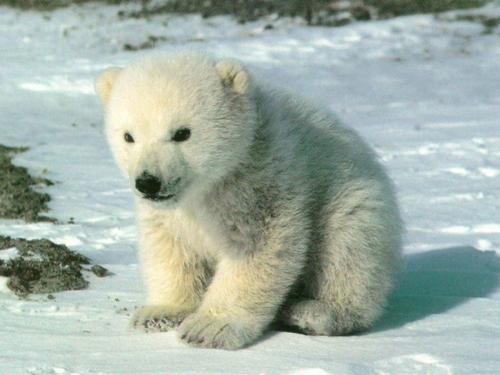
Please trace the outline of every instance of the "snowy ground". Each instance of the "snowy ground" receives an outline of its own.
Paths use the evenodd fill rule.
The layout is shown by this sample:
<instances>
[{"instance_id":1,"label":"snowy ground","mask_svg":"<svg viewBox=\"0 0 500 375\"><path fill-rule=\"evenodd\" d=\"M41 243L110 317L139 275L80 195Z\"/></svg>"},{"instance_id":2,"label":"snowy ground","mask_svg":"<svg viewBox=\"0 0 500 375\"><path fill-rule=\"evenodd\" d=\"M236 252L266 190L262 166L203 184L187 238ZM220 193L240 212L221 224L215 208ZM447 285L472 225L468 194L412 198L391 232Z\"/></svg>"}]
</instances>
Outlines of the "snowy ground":
<instances>
[{"instance_id":1,"label":"snowy ground","mask_svg":"<svg viewBox=\"0 0 500 375\"><path fill-rule=\"evenodd\" d=\"M500 205L500 27L486 34L480 23L456 22L452 13L437 19L431 16L414 16L379 22L360 23L340 28L307 28L292 20L267 20L241 26L227 18L203 20L196 16L143 19L119 19L116 7L103 8L91 4L81 8L69 8L46 14L17 11L0 7L0 143L12 146L30 146L31 150L16 157L15 162L58 183L46 190L53 198L50 215L63 224L0 221L0 234L30 238L45 237L71 247L110 269L115 276L102 279L92 278L89 290L56 294L55 301L39 295L21 301L0 286L0 374L319 374L459 374L500 373L500 293L499 289ZM155 50L198 48L243 59L262 75L325 102L375 147L396 183L407 228L405 251L406 270L385 315L373 331L359 336L331 338L272 332L254 346L237 352L191 349L177 342L174 333L148 335L127 330L129 313L141 303L142 294L135 253L136 234L131 195L108 151L102 131L100 107L93 93L93 78L103 67L126 63L149 51L128 52L123 45L139 46L151 37L161 37ZM475 11L500 16L499 6ZM276 26L271 30L263 30L269 21ZM65 224L73 216L75 224Z\"/></svg>"}]
</instances>

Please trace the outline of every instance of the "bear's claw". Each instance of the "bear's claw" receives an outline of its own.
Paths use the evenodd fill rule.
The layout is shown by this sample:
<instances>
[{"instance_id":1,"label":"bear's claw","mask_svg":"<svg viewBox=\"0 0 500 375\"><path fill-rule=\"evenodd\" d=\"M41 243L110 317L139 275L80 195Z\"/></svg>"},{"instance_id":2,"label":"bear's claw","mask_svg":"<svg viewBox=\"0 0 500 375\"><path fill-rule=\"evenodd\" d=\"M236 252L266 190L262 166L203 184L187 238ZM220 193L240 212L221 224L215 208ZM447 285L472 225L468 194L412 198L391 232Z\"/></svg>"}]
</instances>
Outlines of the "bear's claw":
<instances>
[{"instance_id":1,"label":"bear's claw","mask_svg":"<svg viewBox=\"0 0 500 375\"><path fill-rule=\"evenodd\" d=\"M147 332L163 332L172 330L180 324L184 318L186 314L175 312L166 306L144 306L136 311L132 318L131 323L132 327L138 329L142 329Z\"/></svg>"}]
</instances>

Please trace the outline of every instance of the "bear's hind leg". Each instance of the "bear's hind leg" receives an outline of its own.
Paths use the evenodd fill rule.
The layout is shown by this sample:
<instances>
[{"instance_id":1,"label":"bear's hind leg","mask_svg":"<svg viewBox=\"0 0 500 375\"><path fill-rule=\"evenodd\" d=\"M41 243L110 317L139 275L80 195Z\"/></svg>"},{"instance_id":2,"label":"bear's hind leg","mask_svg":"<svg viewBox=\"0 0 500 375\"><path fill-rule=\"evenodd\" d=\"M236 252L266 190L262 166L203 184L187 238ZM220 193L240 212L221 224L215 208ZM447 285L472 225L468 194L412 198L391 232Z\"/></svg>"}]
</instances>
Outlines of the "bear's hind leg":
<instances>
[{"instance_id":1,"label":"bear's hind leg","mask_svg":"<svg viewBox=\"0 0 500 375\"><path fill-rule=\"evenodd\" d=\"M296 328L301 332L310 335L326 335L328 336L333 334L334 319L333 318L333 310L326 304L317 300L303 300L301 301L297 301L283 308L280 315L281 322L287 326Z\"/></svg>"},{"instance_id":2,"label":"bear's hind leg","mask_svg":"<svg viewBox=\"0 0 500 375\"><path fill-rule=\"evenodd\" d=\"M298 301L289 301L282 310L281 321L287 325L296 327L304 333L319 335L344 335L361 332L371 327L383 310L399 260L401 239L401 226L397 208L391 201L390 194L377 189L377 185L352 184L350 189L346 189L343 196L337 196L336 200L324 208L323 215L324 221L318 237L310 254L303 276L304 289Z\"/></svg>"},{"instance_id":3,"label":"bear's hind leg","mask_svg":"<svg viewBox=\"0 0 500 375\"><path fill-rule=\"evenodd\" d=\"M327 336L352 334L364 331L369 328L370 323L355 311L346 312L339 314L335 306L323 301L311 299L304 299L292 303L288 305L281 310L279 319L281 323L288 327L296 328L299 332L309 335Z\"/></svg>"}]
</instances>

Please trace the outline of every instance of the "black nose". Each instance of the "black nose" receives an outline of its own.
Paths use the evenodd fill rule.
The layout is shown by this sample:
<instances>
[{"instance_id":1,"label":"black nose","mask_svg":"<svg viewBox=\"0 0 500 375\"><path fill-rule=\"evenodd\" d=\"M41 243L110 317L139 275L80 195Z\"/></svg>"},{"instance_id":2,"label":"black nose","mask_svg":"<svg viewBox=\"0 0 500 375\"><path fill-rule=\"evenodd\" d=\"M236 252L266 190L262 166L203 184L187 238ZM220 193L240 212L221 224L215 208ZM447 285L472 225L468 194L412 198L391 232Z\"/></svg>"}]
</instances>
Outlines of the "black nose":
<instances>
[{"instance_id":1,"label":"black nose","mask_svg":"<svg viewBox=\"0 0 500 375\"><path fill-rule=\"evenodd\" d=\"M156 177L146 172L144 172L136 179L135 184L136 189L140 192L146 195L150 196L154 196L160 192L161 186L161 181Z\"/></svg>"}]
</instances>

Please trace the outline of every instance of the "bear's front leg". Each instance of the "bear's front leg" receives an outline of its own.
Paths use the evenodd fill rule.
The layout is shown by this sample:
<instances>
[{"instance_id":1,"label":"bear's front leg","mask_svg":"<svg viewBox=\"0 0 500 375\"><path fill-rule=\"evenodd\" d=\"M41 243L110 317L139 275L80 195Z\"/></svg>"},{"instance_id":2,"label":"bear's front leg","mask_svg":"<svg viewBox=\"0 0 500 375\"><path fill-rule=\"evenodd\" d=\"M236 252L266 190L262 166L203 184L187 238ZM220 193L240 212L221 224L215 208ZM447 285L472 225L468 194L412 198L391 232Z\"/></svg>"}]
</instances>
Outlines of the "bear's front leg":
<instances>
[{"instance_id":1,"label":"bear's front leg","mask_svg":"<svg viewBox=\"0 0 500 375\"><path fill-rule=\"evenodd\" d=\"M263 249L257 250L245 256L223 258L218 265L216 273L212 282L208 288L200 308L194 313L186 318L177 329L180 339L193 346L209 348L218 348L232 350L246 346L256 340L273 319L290 288L297 278L303 265L306 249L306 242L307 234L303 231L284 226L281 230L289 233L276 233L273 237L268 239Z\"/></svg>"},{"instance_id":2,"label":"bear's front leg","mask_svg":"<svg viewBox=\"0 0 500 375\"><path fill-rule=\"evenodd\" d=\"M149 332L154 331L167 331L174 328L187 316L198 308L209 277L209 272L205 262L182 243L159 228L149 227L142 230L140 241L140 254L142 270L147 291L147 302L145 306L137 310L131 321L132 326Z\"/></svg>"}]
</instances>

